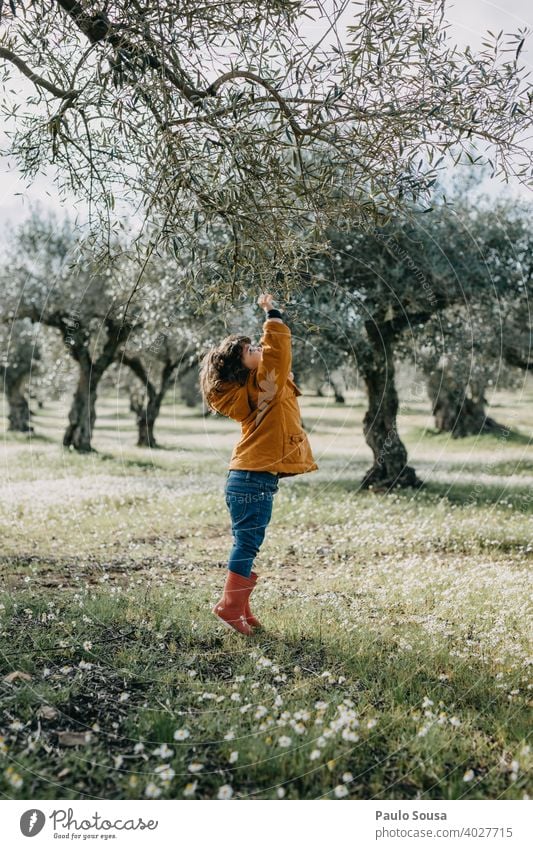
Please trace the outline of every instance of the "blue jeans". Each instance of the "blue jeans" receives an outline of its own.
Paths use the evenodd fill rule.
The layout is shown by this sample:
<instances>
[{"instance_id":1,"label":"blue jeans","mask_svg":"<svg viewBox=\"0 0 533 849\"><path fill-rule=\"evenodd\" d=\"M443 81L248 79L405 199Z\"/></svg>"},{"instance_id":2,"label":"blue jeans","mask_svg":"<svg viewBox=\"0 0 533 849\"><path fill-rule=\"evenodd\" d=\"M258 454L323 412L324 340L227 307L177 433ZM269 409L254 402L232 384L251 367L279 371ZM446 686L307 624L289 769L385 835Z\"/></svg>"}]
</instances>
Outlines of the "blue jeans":
<instances>
[{"instance_id":1,"label":"blue jeans","mask_svg":"<svg viewBox=\"0 0 533 849\"><path fill-rule=\"evenodd\" d=\"M279 490L279 480L277 474L250 470L229 470L226 477L225 490L225 500L231 517L233 544L229 557L228 569L248 578L251 573L254 559L257 554L265 536L266 528L271 519L274 495Z\"/></svg>"}]
</instances>

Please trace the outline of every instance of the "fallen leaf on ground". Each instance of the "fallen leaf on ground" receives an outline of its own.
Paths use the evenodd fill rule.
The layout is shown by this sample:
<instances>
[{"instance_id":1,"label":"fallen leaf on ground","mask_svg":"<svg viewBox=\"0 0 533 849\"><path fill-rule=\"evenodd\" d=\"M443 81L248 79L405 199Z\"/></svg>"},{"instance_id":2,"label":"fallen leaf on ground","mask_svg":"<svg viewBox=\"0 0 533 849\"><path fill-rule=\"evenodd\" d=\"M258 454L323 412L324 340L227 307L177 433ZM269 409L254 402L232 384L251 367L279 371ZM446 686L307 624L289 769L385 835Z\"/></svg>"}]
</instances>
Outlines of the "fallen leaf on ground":
<instances>
[{"instance_id":1,"label":"fallen leaf on ground","mask_svg":"<svg viewBox=\"0 0 533 849\"><path fill-rule=\"evenodd\" d=\"M20 679L28 681L31 680L31 676L27 673L20 671L12 671L3 677L3 681L7 683L12 683L15 679Z\"/></svg>"},{"instance_id":2,"label":"fallen leaf on ground","mask_svg":"<svg viewBox=\"0 0 533 849\"><path fill-rule=\"evenodd\" d=\"M55 718L58 716L58 712L53 706L47 705L42 705L38 711L38 715L46 719L50 720Z\"/></svg>"}]
</instances>

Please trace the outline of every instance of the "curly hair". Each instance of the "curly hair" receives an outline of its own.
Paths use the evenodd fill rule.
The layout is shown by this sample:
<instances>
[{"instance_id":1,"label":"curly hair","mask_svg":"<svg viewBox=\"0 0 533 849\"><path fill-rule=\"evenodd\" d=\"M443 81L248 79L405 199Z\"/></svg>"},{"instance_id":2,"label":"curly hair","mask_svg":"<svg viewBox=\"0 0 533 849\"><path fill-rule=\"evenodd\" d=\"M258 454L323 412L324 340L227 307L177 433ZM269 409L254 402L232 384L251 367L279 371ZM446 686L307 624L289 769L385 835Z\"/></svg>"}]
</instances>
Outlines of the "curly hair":
<instances>
[{"instance_id":1,"label":"curly hair","mask_svg":"<svg viewBox=\"0 0 533 849\"><path fill-rule=\"evenodd\" d=\"M211 348L203 357L201 361L199 381L204 402L210 411L215 412L210 403L210 399L222 382L235 382L242 386L246 383L250 371L242 362L242 355L245 343L251 343L251 337L232 334L225 338L216 346Z\"/></svg>"}]
</instances>

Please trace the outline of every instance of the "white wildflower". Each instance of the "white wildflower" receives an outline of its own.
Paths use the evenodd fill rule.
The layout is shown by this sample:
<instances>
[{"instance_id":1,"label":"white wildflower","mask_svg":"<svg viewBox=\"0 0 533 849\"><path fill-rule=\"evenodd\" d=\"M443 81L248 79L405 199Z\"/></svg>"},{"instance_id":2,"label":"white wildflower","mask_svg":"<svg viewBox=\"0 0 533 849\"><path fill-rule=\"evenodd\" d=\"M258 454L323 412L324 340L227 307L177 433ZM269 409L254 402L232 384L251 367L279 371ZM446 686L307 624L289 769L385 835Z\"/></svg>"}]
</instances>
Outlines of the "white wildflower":
<instances>
[{"instance_id":1,"label":"white wildflower","mask_svg":"<svg viewBox=\"0 0 533 849\"><path fill-rule=\"evenodd\" d=\"M162 791L154 782L150 782L145 789L145 796L149 798L156 798L160 796Z\"/></svg>"},{"instance_id":2,"label":"white wildflower","mask_svg":"<svg viewBox=\"0 0 533 849\"><path fill-rule=\"evenodd\" d=\"M154 752L151 753L162 758L166 758L170 757L174 754L173 750L169 748L165 741L161 746L152 751Z\"/></svg>"},{"instance_id":3,"label":"white wildflower","mask_svg":"<svg viewBox=\"0 0 533 849\"><path fill-rule=\"evenodd\" d=\"M233 795L233 790L231 786L226 784L218 788L217 798L221 800L225 800L230 799Z\"/></svg>"},{"instance_id":4,"label":"white wildflower","mask_svg":"<svg viewBox=\"0 0 533 849\"><path fill-rule=\"evenodd\" d=\"M162 764L155 768L154 772L158 775L161 780L165 782L169 782L175 777L175 772L170 766L166 764Z\"/></svg>"},{"instance_id":5,"label":"white wildflower","mask_svg":"<svg viewBox=\"0 0 533 849\"><path fill-rule=\"evenodd\" d=\"M189 737L190 733L188 729L185 728L175 729L173 737L175 741L183 741Z\"/></svg>"}]
</instances>

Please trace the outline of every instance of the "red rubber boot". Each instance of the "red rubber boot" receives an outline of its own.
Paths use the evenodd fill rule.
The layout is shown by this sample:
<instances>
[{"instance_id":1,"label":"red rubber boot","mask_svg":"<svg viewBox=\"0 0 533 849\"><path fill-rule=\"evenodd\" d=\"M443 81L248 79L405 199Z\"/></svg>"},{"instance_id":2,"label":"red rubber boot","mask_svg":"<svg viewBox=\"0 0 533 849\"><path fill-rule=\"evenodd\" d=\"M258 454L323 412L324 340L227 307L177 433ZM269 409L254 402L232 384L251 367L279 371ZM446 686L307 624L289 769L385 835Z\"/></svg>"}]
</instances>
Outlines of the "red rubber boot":
<instances>
[{"instance_id":1,"label":"red rubber boot","mask_svg":"<svg viewBox=\"0 0 533 849\"><path fill-rule=\"evenodd\" d=\"M222 597L215 606L212 611L225 625L247 636L252 635L252 628L248 623L244 612L247 594L253 587L254 581L239 574L228 570Z\"/></svg>"},{"instance_id":2,"label":"red rubber boot","mask_svg":"<svg viewBox=\"0 0 533 849\"><path fill-rule=\"evenodd\" d=\"M245 594L246 598L244 612L248 624L254 628L261 628L262 626L261 622L253 615L250 608L249 599L251 593L254 589L257 582L258 576L255 572L251 571L250 578L253 582L249 590Z\"/></svg>"}]
</instances>

